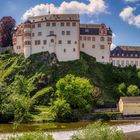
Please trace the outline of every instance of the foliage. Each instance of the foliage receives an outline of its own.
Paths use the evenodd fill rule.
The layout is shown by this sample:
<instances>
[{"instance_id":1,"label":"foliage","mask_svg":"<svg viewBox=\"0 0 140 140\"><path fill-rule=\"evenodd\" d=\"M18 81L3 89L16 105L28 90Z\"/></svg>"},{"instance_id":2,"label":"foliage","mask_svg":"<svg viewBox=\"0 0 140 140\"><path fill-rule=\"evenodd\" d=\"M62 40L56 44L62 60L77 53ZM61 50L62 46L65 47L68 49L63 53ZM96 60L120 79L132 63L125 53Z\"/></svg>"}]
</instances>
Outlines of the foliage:
<instances>
[{"instance_id":1,"label":"foliage","mask_svg":"<svg viewBox=\"0 0 140 140\"><path fill-rule=\"evenodd\" d=\"M73 75L66 75L65 77L60 79L56 84L56 96L58 96L58 98L65 98L63 99L67 101L66 102L70 104L71 108L76 108L80 109L79 108L84 110L85 111L90 111L91 109L92 104L92 100L93 96L92 98L93 87L90 83L89 80L88 80L84 78L76 77Z\"/></svg>"},{"instance_id":2,"label":"foliage","mask_svg":"<svg viewBox=\"0 0 140 140\"><path fill-rule=\"evenodd\" d=\"M82 52L80 56L80 60L65 62L58 62L56 56L47 52L44 52L39 54L35 54L26 59L21 55L17 55L11 52L0 54L0 100L3 100L0 103L0 121L14 121L14 117L19 120L14 114L14 110L20 110L20 106L24 110L22 115L25 116L31 115L39 120L39 119L44 117L46 121L51 116L48 110L36 112L35 108L38 106L46 106L46 108L50 108L49 105L50 100L54 103L58 97L60 101L65 100L70 107L72 112L71 118L75 111L76 114L90 112L91 108L102 107L108 106L109 107L117 103L121 95L122 96L128 96L139 95L140 83L139 77L140 73L136 68L131 66L122 68L118 67L115 67L110 64L103 64L96 62L94 58L83 53ZM27 103L24 107L24 103L27 99ZM14 109L15 102L17 105ZM23 102L19 99L23 98ZM25 120L22 118L23 122ZM27 106L27 110L25 109ZM25 117L25 119L29 117Z\"/></svg>"},{"instance_id":3,"label":"foliage","mask_svg":"<svg viewBox=\"0 0 140 140\"><path fill-rule=\"evenodd\" d=\"M47 106L50 101L50 98L53 91L53 88L51 87L47 87L45 88L44 88L40 90L34 95L33 95L32 99L36 101L37 102L39 103L37 104L44 105L46 104Z\"/></svg>"},{"instance_id":4,"label":"foliage","mask_svg":"<svg viewBox=\"0 0 140 140\"><path fill-rule=\"evenodd\" d=\"M73 135L71 139L74 140L125 140L125 137L122 131L121 130L117 130L117 128L115 127L111 127L106 124L104 124L100 122L97 122L91 125L88 125L85 129L81 130L76 134Z\"/></svg>"},{"instance_id":5,"label":"foliage","mask_svg":"<svg viewBox=\"0 0 140 140\"><path fill-rule=\"evenodd\" d=\"M120 83L116 89L116 93L119 95L117 96L125 96L127 91L127 88L125 83L121 83L121 85Z\"/></svg>"},{"instance_id":6,"label":"foliage","mask_svg":"<svg viewBox=\"0 0 140 140\"><path fill-rule=\"evenodd\" d=\"M42 132L33 132L31 133L26 133L20 136L18 136L11 138L13 137L6 139L9 140L54 140L52 135L48 134L47 135Z\"/></svg>"},{"instance_id":7,"label":"foliage","mask_svg":"<svg viewBox=\"0 0 140 140\"><path fill-rule=\"evenodd\" d=\"M130 96L138 96L140 93L140 91L136 85L130 85L127 89L127 95Z\"/></svg>"},{"instance_id":8,"label":"foliage","mask_svg":"<svg viewBox=\"0 0 140 140\"><path fill-rule=\"evenodd\" d=\"M69 104L70 103L65 102L67 101L62 98L61 100L61 98L57 98L56 100L52 102L51 107L52 112L56 113L55 114L55 118L56 120L59 119L57 120L64 119L68 119L70 116L72 112L71 108Z\"/></svg>"},{"instance_id":9,"label":"foliage","mask_svg":"<svg viewBox=\"0 0 140 140\"><path fill-rule=\"evenodd\" d=\"M12 38L13 30L16 24L15 18L14 20L11 16L6 16L4 17L0 20L0 36L1 34L0 41L0 46L2 47L6 47L10 45L11 47L12 45Z\"/></svg>"}]
</instances>

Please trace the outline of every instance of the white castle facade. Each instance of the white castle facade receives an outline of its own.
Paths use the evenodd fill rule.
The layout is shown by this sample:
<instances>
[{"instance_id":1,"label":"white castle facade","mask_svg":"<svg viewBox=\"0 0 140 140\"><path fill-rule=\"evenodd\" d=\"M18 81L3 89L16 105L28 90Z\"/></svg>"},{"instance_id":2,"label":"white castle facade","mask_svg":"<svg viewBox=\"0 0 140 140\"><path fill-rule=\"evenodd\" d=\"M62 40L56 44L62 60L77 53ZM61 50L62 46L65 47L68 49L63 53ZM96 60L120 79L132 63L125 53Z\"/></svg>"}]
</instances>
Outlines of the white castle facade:
<instances>
[{"instance_id":1,"label":"white castle facade","mask_svg":"<svg viewBox=\"0 0 140 140\"><path fill-rule=\"evenodd\" d=\"M80 24L80 18L79 14L47 14L49 15L34 17L31 18L27 21L19 25L13 36L13 46L14 52L18 54L23 53L26 59L27 58L33 54L49 51L47 52L51 53L55 53L59 61L67 61L76 60L80 58L80 51L85 53L91 56L95 57L97 62L109 63L110 61L110 48L112 41L112 32L110 28L107 28L105 24Z\"/></svg>"}]
</instances>

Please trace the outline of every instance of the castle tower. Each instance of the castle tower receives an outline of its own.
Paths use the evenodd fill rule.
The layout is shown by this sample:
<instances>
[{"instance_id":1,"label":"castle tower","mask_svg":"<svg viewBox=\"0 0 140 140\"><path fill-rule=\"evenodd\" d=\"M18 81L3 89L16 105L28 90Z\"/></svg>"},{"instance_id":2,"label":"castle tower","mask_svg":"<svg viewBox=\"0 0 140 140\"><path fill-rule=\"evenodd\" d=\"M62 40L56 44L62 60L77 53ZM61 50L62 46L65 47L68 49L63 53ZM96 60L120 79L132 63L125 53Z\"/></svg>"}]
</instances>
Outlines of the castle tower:
<instances>
[{"instance_id":1,"label":"castle tower","mask_svg":"<svg viewBox=\"0 0 140 140\"><path fill-rule=\"evenodd\" d=\"M25 58L28 58L31 54L31 22L30 21L26 21L24 24L24 54Z\"/></svg>"}]
</instances>

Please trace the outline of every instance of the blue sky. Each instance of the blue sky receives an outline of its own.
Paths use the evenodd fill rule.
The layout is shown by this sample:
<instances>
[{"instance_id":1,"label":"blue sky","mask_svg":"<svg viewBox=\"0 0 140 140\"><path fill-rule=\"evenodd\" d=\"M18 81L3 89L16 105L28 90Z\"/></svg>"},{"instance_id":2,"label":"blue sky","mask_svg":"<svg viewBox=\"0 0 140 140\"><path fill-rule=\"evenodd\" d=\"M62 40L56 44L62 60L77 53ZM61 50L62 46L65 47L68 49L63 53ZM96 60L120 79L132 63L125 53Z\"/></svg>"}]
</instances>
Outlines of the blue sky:
<instances>
[{"instance_id":1,"label":"blue sky","mask_svg":"<svg viewBox=\"0 0 140 140\"><path fill-rule=\"evenodd\" d=\"M46 3L53 3L52 10L54 13L58 11L59 12L65 12L65 10L68 14L70 12L77 13L78 10L81 14L81 23L104 23L108 26L110 26L114 34L114 39L113 43L117 45L131 45L140 46L140 0L75 0L71 1L69 0L65 0L65 4L64 5L64 1L60 0L0 0L0 18L4 16L11 16L16 19L17 24L23 21L23 16L24 14L26 18L28 14L30 15L38 13L39 14L46 13L40 8L45 8ZM77 9L72 8L75 6ZM30 9L30 11L26 11ZM88 4L91 3L91 5Z\"/></svg>"}]
</instances>

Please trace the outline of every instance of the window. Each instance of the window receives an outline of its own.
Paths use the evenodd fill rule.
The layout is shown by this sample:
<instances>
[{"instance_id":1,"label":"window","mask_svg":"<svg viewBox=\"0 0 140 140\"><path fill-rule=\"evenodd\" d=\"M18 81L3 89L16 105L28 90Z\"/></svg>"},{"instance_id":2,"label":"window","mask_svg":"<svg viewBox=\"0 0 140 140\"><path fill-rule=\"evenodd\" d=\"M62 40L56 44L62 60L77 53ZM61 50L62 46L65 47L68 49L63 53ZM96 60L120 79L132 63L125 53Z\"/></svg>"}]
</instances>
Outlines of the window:
<instances>
[{"instance_id":1,"label":"window","mask_svg":"<svg viewBox=\"0 0 140 140\"><path fill-rule=\"evenodd\" d=\"M76 26L76 22L74 22L73 21L72 26Z\"/></svg>"},{"instance_id":2,"label":"window","mask_svg":"<svg viewBox=\"0 0 140 140\"><path fill-rule=\"evenodd\" d=\"M54 35L54 31L50 31L50 35Z\"/></svg>"},{"instance_id":3,"label":"window","mask_svg":"<svg viewBox=\"0 0 140 140\"><path fill-rule=\"evenodd\" d=\"M31 41L25 41L25 45L31 45Z\"/></svg>"},{"instance_id":4,"label":"window","mask_svg":"<svg viewBox=\"0 0 140 140\"><path fill-rule=\"evenodd\" d=\"M40 28L41 27L41 23L38 23L38 27Z\"/></svg>"},{"instance_id":5,"label":"window","mask_svg":"<svg viewBox=\"0 0 140 140\"><path fill-rule=\"evenodd\" d=\"M25 36L31 36L31 33L25 33Z\"/></svg>"},{"instance_id":6,"label":"window","mask_svg":"<svg viewBox=\"0 0 140 140\"><path fill-rule=\"evenodd\" d=\"M121 66L124 66L124 60L121 60Z\"/></svg>"},{"instance_id":7,"label":"window","mask_svg":"<svg viewBox=\"0 0 140 140\"><path fill-rule=\"evenodd\" d=\"M32 37L36 36L35 35L35 33L32 33Z\"/></svg>"},{"instance_id":8,"label":"window","mask_svg":"<svg viewBox=\"0 0 140 140\"><path fill-rule=\"evenodd\" d=\"M84 36L84 40L86 40L86 36Z\"/></svg>"},{"instance_id":9,"label":"window","mask_svg":"<svg viewBox=\"0 0 140 140\"><path fill-rule=\"evenodd\" d=\"M51 43L54 43L54 39L51 39Z\"/></svg>"},{"instance_id":10,"label":"window","mask_svg":"<svg viewBox=\"0 0 140 140\"><path fill-rule=\"evenodd\" d=\"M46 26L50 26L50 23L48 22L47 21Z\"/></svg>"},{"instance_id":11,"label":"window","mask_svg":"<svg viewBox=\"0 0 140 140\"><path fill-rule=\"evenodd\" d=\"M91 37L88 37L87 40L90 41L91 41Z\"/></svg>"},{"instance_id":12,"label":"window","mask_svg":"<svg viewBox=\"0 0 140 140\"><path fill-rule=\"evenodd\" d=\"M62 44L62 40L60 40L59 39L58 44Z\"/></svg>"},{"instance_id":13,"label":"window","mask_svg":"<svg viewBox=\"0 0 140 140\"><path fill-rule=\"evenodd\" d=\"M69 40L68 39L67 44L71 44L71 40Z\"/></svg>"},{"instance_id":14,"label":"window","mask_svg":"<svg viewBox=\"0 0 140 140\"><path fill-rule=\"evenodd\" d=\"M77 49L73 48L73 52L77 51L75 50Z\"/></svg>"},{"instance_id":15,"label":"window","mask_svg":"<svg viewBox=\"0 0 140 140\"><path fill-rule=\"evenodd\" d=\"M82 36L80 36L80 40L82 40Z\"/></svg>"},{"instance_id":16,"label":"window","mask_svg":"<svg viewBox=\"0 0 140 140\"><path fill-rule=\"evenodd\" d=\"M90 29L85 29L85 33L86 31L88 34L89 30Z\"/></svg>"},{"instance_id":17,"label":"window","mask_svg":"<svg viewBox=\"0 0 140 140\"><path fill-rule=\"evenodd\" d=\"M35 28L35 24L32 24L32 28Z\"/></svg>"},{"instance_id":18,"label":"window","mask_svg":"<svg viewBox=\"0 0 140 140\"><path fill-rule=\"evenodd\" d=\"M115 67L115 60L113 60L112 63Z\"/></svg>"},{"instance_id":19,"label":"window","mask_svg":"<svg viewBox=\"0 0 140 140\"><path fill-rule=\"evenodd\" d=\"M65 31L62 31L62 35L65 35Z\"/></svg>"},{"instance_id":20,"label":"window","mask_svg":"<svg viewBox=\"0 0 140 140\"><path fill-rule=\"evenodd\" d=\"M120 64L120 60L117 60L117 66L121 65Z\"/></svg>"},{"instance_id":21,"label":"window","mask_svg":"<svg viewBox=\"0 0 140 140\"><path fill-rule=\"evenodd\" d=\"M127 59L126 61L126 65L129 65L129 61Z\"/></svg>"},{"instance_id":22,"label":"window","mask_svg":"<svg viewBox=\"0 0 140 140\"><path fill-rule=\"evenodd\" d=\"M46 45L47 44L47 40L43 40L43 44Z\"/></svg>"},{"instance_id":23,"label":"window","mask_svg":"<svg viewBox=\"0 0 140 140\"><path fill-rule=\"evenodd\" d=\"M93 50L95 47L95 45L92 45Z\"/></svg>"},{"instance_id":24,"label":"window","mask_svg":"<svg viewBox=\"0 0 140 140\"><path fill-rule=\"evenodd\" d=\"M61 22L61 26L64 26L65 25L64 22Z\"/></svg>"},{"instance_id":25,"label":"window","mask_svg":"<svg viewBox=\"0 0 140 140\"><path fill-rule=\"evenodd\" d=\"M95 41L95 37L92 37L92 41Z\"/></svg>"},{"instance_id":26,"label":"window","mask_svg":"<svg viewBox=\"0 0 140 140\"><path fill-rule=\"evenodd\" d=\"M67 22L66 25L69 26L70 26L70 22Z\"/></svg>"},{"instance_id":27,"label":"window","mask_svg":"<svg viewBox=\"0 0 140 140\"><path fill-rule=\"evenodd\" d=\"M135 65L138 66L138 61L135 61Z\"/></svg>"},{"instance_id":28,"label":"window","mask_svg":"<svg viewBox=\"0 0 140 140\"><path fill-rule=\"evenodd\" d=\"M102 37L101 36L100 41L104 41L104 37Z\"/></svg>"},{"instance_id":29,"label":"window","mask_svg":"<svg viewBox=\"0 0 140 140\"><path fill-rule=\"evenodd\" d=\"M84 48L84 42L82 45L82 48Z\"/></svg>"},{"instance_id":30,"label":"window","mask_svg":"<svg viewBox=\"0 0 140 140\"><path fill-rule=\"evenodd\" d=\"M106 47L104 45L100 45L100 49L104 49Z\"/></svg>"},{"instance_id":31,"label":"window","mask_svg":"<svg viewBox=\"0 0 140 140\"><path fill-rule=\"evenodd\" d=\"M69 35L70 35L70 31L67 31L66 34Z\"/></svg>"},{"instance_id":32,"label":"window","mask_svg":"<svg viewBox=\"0 0 140 140\"><path fill-rule=\"evenodd\" d=\"M108 41L112 41L112 38L110 37L108 37Z\"/></svg>"},{"instance_id":33,"label":"window","mask_svg":"<svg viewBox=\"0 0 140 140\"><path fill-rule=\"evenodd\" d=\"M40 45L41 44L40 40L35 40L35 45Z\"/></svg>"},{"instance_id":34,"label":"window","mask_svg":"<svg viewBox=\"0 0 140 140\"><path fill-rule=\"evenodd\" d=\"M38 32L38 36L41 36L42 34L42 32Z\"/></svg>"},{"instance_id":35,"label":"window","mask_svg":"<svg viewBox=\"0 0 140 140\"><path fill-rule=\"evenodd\" d=\"M77 41L75 41L75 44L77 44Z\"/></svg>"},{"instance_id":36,"label":"window","mask_svg":"<svg viewBox=\"0 0 140 140\"><path fill-rule=\"evenodd\" d=\"M64 49L64 54L66 51L66 49Z\"/></svg>"},{"instance_id":37,"label":"window","mask_svg":"<svg viewBox=\"0 0 140 140\"><path fill-rule=\"evenodd\" d=\"M134 61L131 61L131 65L133 66L134 65Z\"/></svg>"},{"instance_id":38,"label":"window","mask_svg":"<svg viewBox=\"0 0 140 140\"><path fill-rule=\"evenodd\" d=\"M56 26L56 23L52 23L52 26Z\"/></svg>"},{"instance_id":39,"label":"window","mask_svg":"<svg viewBox=\"0 0 140 140\"><path fill-rule=\"evenodd\" d=\"M20 49L20 46L17 46L17 49Z\"/></svg>"},{"instance_id":40,"label":"window","mask_svg":"<svg viewBox=\"0 0 140 140\"><path fill-rule=\"evenodd\" d=\"M102 56L102 59L104 59L104 56Z\"/></svg>"}]
</instances>

